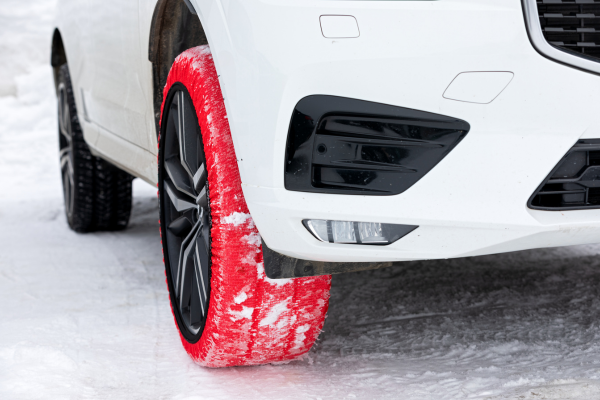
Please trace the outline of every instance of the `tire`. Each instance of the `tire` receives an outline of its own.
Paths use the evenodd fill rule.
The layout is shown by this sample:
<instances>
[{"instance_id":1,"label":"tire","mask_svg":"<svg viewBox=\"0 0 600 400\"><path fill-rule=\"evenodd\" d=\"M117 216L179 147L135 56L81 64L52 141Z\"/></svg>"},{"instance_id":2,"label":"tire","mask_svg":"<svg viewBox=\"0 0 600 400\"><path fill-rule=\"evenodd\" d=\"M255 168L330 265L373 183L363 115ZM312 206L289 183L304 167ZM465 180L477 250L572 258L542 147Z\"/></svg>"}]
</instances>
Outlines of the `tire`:
<instances>
[{"instance_id":1,"label":"tire","mask_svg":"<svg viewBox=\"0 0 600 400\"><path fill-rule=\"evenodd\" d=\"M293 360L309 351L321 330L328 306L331 277L326 276L285 280L270 280L265 276L260 236L249 213L241 188L241 182L222 95L209 47L201 46L182 53L173 64L164 90L159 143L159 186L160 224L164 259L171 306L184 348L195 362L208 367L220 367L261 364Z\"/></svg>"},{"instance_id":2,"label":"tire","mask_svg":"<svg viewBox=\"0 0 600 400\"><path fill-rule=\"evenodd\" d=\"M70 228L77 232L87 232L99 230L107 230L111 231L125 229L130 218L132 199L132 176L103 160L92 155L89 148L84 139L82 130L78 119L68 67L66 64L60 67L58 77L58 119L60 162L66 216Z\"/></svg>"}]
</instances>

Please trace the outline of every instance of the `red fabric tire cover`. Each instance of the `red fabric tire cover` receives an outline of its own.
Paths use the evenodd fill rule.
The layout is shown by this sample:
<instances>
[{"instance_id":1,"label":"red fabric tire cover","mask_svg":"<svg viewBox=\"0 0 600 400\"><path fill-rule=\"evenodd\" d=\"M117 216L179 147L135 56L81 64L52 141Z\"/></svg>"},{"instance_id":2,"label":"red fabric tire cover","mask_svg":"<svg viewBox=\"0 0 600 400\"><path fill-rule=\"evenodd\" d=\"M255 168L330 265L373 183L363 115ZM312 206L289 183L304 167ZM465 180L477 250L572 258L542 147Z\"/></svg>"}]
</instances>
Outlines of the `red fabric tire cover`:
<instances>
[{"instance_id":1,"label":"red fabric tire cover","mask_svg":"<svg viewBox=\"0 0 600 400\"><path fill-rule=\"evenodd\" d=\"M184 85L191 95L202 133L208 173L212 222L212 270L210 299L206 325L199 341L193 345L180 335L185 349L196 362L206 367L220 367L261 364L295 359L309 351L321 330L328 306L331 277L325 276L284 280L271 280L265 276L260 236L249 213L241 188L241 182L223 98L209 46L200 46L186 51L177 57L170 71L164 91L165 100L172 85L178 82Z\"/></svg>"}]
</instances>

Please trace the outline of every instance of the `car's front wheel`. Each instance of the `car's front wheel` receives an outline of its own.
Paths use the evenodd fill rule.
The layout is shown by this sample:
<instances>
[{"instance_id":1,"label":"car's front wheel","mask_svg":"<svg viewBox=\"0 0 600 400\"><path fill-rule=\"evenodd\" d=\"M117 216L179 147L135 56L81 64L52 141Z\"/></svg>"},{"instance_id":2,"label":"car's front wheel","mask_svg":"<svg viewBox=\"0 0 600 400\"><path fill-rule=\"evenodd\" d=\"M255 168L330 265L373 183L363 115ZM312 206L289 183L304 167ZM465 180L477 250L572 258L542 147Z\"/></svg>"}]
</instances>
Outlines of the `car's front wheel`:
<instances>
[{"instance_id":1,"label":"car's front wheel","mask_svg":"<svg viewBox=\"0 0 600 400\"><path fill-rule=\"evenodd\" d=\"M208 46L201 46L182 53L175 61L169 74L164 93L159 144L159 190L160 220L164 260L172 309L183 345L192 358L201 365L213 367L260 364L294 359L308 351L320 333L328 306L330 283L330 276L325 276L287 280L270 280L265 276L260 237L245 202L233 144L217 75Z\"/></svg>"}]
</instances>

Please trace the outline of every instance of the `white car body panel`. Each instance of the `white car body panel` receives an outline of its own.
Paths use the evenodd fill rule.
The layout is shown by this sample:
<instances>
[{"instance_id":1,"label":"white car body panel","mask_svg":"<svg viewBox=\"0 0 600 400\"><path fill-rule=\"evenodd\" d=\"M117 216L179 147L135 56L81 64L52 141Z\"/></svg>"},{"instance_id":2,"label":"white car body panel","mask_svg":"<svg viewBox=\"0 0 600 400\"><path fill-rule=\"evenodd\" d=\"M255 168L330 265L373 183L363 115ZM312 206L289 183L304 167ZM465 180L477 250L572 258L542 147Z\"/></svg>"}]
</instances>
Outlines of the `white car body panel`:
<instances>
[{"instance_id":1,"label":"white car body panel","mask_svg":"<svg viewBox=\"0 0 600 400\"><path fill-rule=\"evenodd\" d=\"M600 117L595 109L600 102L600 77L547 59L534 50L527 33L521 0L355 1L310 0L191 0L201 21L213 53L222 88L248 207L262 237L271 249L293 257L325 261L387 261L458 257L542 247L600 242L600 210L564 211L539 211L526 208L528 199L570 148L581 138L600 138ZM284 189L284 163L286 140L292 112L299 99L316 94L341 96L442 114L467 121L472 127L465 139L425 176L402 194L391 196L361 196L295 192ZM140 50L128 52L120 95L106 94L116 104L122 104L125 118L115 116L115 128L92 122L84 124L86 139L95 151L150 183L156 183L156 136L153 123L151 66L147 56L149 25L156 0L139 0L138 21L130 11L120 16L119 23L131 23L126 35L138 33ZM300 223L305 218L381 222L416 225L420 228L390 246L359 246L318 242ZM74 21L75 16L92 11L99 22L112 12L110 2L94 2L94 9L63 0L58 27L62 33L76 88L97 88L91 58L86 59L88 32ZM499 72L514 74L508 85L486 105L444 98L443 93L461 72ZM357 19L360 37L336 39L324 38L319 20L321 15L349 15ZM97 46L94 60L111 56ZM115 29L110 40L118 42L122 32ZM77 104L82 114L81 91L77 91Z\"/></svg>"}]
</instances>

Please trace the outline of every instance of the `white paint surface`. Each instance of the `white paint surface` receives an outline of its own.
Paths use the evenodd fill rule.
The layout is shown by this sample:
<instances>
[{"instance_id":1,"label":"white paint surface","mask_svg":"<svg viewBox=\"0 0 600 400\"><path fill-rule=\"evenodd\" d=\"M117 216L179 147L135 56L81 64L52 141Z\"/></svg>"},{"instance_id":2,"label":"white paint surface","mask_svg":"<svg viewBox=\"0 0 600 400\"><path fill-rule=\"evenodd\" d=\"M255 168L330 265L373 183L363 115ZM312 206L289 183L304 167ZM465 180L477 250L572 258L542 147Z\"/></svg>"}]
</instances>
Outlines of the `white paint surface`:
<instances>
[{"instance_id":1,"label":"white paint surface","mask_svg":"<svg viewBox=\"0 0 600 400\"><path fill-rule=\"evenodd\" d=\"M354 16L334 15L320 15L320 21L322 33L325 38L355 38L360 36L358 24Z\"/></svg>"},{"instance_id":2,"label":"white paint surface","mask_svg":"<svg viewBox=\"0 0 600 400\"><path fill-rule=\"evenodd\" d=\"M137 179L134 183L134 210L128 231L79 235L67 229L60 188L54 96L49 67L39 62L28 46L48 52L49 12L47 0L5 0L0 7L0 37L9 37L4 62L18 61L28 67L20 74L10 74L12 66L0 65L0 71L15 87L17 96L0 97L0 271L0 400L175 399L392 399L415 400L483 399L561 399L594 400L600 398L600 306L597 293L600 282L600 245L559 248L465 259L406 263L403 267L334 276L329 315L317 344L305 359L285 365L208 370L193 364L182 348L169 307L158 231L156 190ZM25 41L24 37L33 38L27 46L13 45Z\"/></svg>"},{"instance_id":3,"label":"white paint surface","mask_svg":"<svg viewBox=\"0 0 600 400\"><path fill-rule=\"evenodd\" d=\"M453 80L442 96L447 99L480 104L489 104L507 87L515 75L511 72L465 72L460 74Z\"/></svg>"},{"instance_id":4,"label":"white paint surface","mask_svg":"<svg viewBox=\"0 0 600 400\"><path fill-rule=\"evenodd\" d=\"M522 2L502 0L393 1L254 0L233 1L192 0L209 40L225 103L248 210L264 241L277 253L304 259L341 262L442 259L562 245L600 243L600 209L555 213L529 210L526 204L536 189L578 139L600 137L596 106L600 103L599 76L562 65L542 56L532 46L524 24ZM398 106L457 118L470 123L470 132L445 158L408 190L396 196L345 196L343 202L338 195L285 190L283 169L290 118L299 99L316 94L326 94ZM60 0L62 12L57 22L64 33L74 86L109 89L93 80L97 74L123 71L123 67L95 67L98 57L107 63L116 48L130 48L140 39L139 89L148 94L152 92L151 68L144 39L149 37L150 18L157 0L138 0L140 15L131 12L131 2ZM417 230L389 246L359 246L318 242L300 223L304 218L367 221L420 226ZM156 185L156 139L153 112L146 113L145 140L130 142L98 126L85 135L95 138L95 151ZM514 71L516 78L489 106L441 98L450 82L463 71ZM325 39L317 24L318 16L342 18L340 25L354 28L353 16L360 22L360 39ZM463 86L466 101L489 101L491 97L479 99L466 89L478 90L491 86L487 82ZM88 21L109 24L110 34L92 37ZM121 6L125 8L119 18L109 18ZM142 106L133 93L129 105ZM140 20L139 35L132 29ZM122 124L134 123L134 119L121 120ZM129 73L139 68L132 64ZM103 93L111 99L115 93Z\"/></svg>"}]
</instances>

